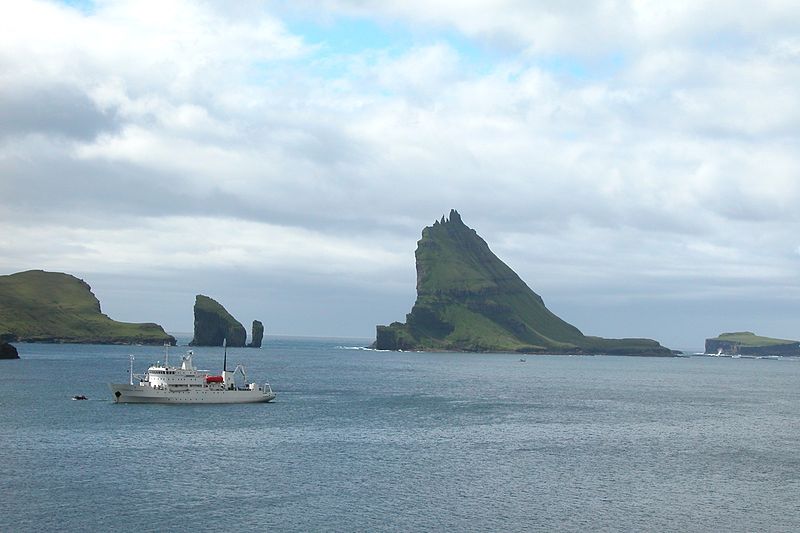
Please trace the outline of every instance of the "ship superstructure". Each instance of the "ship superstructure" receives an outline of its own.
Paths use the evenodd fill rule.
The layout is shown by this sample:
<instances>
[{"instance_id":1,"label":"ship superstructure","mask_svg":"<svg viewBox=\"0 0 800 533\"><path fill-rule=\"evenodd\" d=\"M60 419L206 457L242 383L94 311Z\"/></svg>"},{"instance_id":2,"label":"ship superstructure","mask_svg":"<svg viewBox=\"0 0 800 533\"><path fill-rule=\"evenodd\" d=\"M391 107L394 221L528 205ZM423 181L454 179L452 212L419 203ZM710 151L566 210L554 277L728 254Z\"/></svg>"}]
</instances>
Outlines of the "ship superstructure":
<instances>
[{"instance_id":1,"label":"ship superstructure","mask_svg":"<svg viewBox=\"0 0 800 533\"><path fill-rule=\"evenodd\" d=\"M232 371L227 371L227 350L225 350L222 375L211 375L208 370L196 369L192 360L194 353L190 351L182 357L180 366L170 366L168 350L165 354L165 361L163 365L159 362L149 367L145 374L133 374L134 357L130 356L130 379L128 384L108 383L116 403L245 403L268 402L276 397L269 384L248 383L245 368L240 364Z\"/></svg>"}]
</instances>

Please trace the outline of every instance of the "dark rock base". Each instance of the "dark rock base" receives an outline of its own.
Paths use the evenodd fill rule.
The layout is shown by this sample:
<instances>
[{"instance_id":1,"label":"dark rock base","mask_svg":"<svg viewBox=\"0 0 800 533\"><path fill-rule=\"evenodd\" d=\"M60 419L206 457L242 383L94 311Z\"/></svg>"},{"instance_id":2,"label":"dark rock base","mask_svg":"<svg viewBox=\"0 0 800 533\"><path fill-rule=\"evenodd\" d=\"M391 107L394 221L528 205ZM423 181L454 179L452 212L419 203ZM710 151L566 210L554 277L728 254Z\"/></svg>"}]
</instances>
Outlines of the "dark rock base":
<instances>
[{"instance_id":1,"label":"dark rock base","mask_svg":"<svg viewBox=\"0 0 800 533\"><path fill-rule=\"evenodd\" d=\"M12 345L4 342L0 344L0 359L19 359L18 350Z\"/></svg>"}]
</instances>

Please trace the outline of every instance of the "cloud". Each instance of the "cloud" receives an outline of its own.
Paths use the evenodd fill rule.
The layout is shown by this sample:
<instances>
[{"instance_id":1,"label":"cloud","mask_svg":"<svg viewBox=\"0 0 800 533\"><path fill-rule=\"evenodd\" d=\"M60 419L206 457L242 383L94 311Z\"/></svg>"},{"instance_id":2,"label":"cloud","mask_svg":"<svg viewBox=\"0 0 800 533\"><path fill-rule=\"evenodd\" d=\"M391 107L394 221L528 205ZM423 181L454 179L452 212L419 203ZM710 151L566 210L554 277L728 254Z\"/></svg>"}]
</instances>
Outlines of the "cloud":
<instances>
[{"instance_id":1,"label":"cloud","mask_svg":"<svg viewBox=\"0 0 800 533\"><path fill-rule=\"evenodd\" d=\"M79 140L88 140L103 132L113 131L118 123L113 113L105 113L98 109L86 94L70 86L60 86L55 83L44 86L36 84L30 87L18 87L0 86L0 137L21 136L37 132Z\"/></svg>"},{"instance_id":2,"label":"cloud","mask_svg":"<svg viewBox=\"0 0 800 533\"><path fill-rule=\"evenodd\" d=\"M667 4L615 1L551 4L532 2L357 2L293 3L135 2L108 0L79 11L55 2L20 1L0 7L0 191L6 207L0 215L4 268L92 269L102 275L133 273L154 264L163 272L185 268L203 272L269 270L286 281L292 273L316 287L351 285L376 294L395 291L413 275L413 247L422 227L454 206L549 302L548 292L568 300L583 291L600 302L704 296L787 294L796 277L800 159L794 146L800 133L798 8L790 3L675 2ZM359 40L359 46L339 49L324 33L346 19L371 36L387 26L402 27L403 44ZM297 20L326 21L309 38ZM407 311L407 293L396 304L398 319Z\"/></svg>"},{"instance_id":3,"label":"cloud","mask_svg":"<svg viewBox=\"0 0 800 533\"><path fill-rule=\"evenodd\" d=\"M146 89L154 80L175 95L188 96L202 90L202 81L218 84L237 82L229 77L232 73L247 76L254 63L285 60L301 56L306 52L302 39L288 34L279 21L262 11L255 17L241 16L237 18L220 6L178 0L166 3L150 1L134 2L111 0L96 3L89 15L48 1L22 0L4 8L2 28L4 51L1 58L5 65L17 67L15 77L48 79L55 77L85 86L114 75L124 78L138 89Z\"/></svg>"},{"instance_id":4,"label":"cloud","mask_svg":"<svg viewBox=\"0 0 800 533\"><path fill-rule=\"evenodd\" d=\"M405 286L413 283L413 268L400 242L390 236L376 242L373 236L334 236L320 232L219 217L179 216L123 217L104 228L102 220L66 227L57 222L41 222L35 226L7 226L0 238L0 248L14 250L18 257L0 259L0 269L37 268L75 273L91 272L91 276L107 279L111 276L169 280L221 278L234 285L239 277L263 281L266 285L252 287L255 294L269 292L269 286L335 284L340 288L369 289L380 294L402 292ZM196 282L182 288L183 292L203 292ZM19 257L23 257L30 263L19 265Z\"/></svg>"}]
</instances>

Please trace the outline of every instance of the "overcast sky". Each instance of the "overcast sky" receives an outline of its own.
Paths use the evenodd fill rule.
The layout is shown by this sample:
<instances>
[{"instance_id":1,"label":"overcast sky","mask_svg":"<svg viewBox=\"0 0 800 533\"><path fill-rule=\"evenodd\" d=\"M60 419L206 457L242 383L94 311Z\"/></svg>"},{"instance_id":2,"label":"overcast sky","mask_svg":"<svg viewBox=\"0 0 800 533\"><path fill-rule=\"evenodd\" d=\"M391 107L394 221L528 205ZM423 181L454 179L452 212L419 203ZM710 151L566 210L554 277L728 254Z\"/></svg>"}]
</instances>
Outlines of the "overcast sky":
<instances>
[{"instance_id":1,"label":"overcast sky","mask_svg":"<svg viewBox=\"0 0 800 533\"><path fill-rule=\"evenodd\" d=\"M369 2L364 0L211 2L118 0L63 2L17 0L0 4L0 274L36 268L73 273L88 282L112 319L157 322L173 333L191 331L194 294L215 297L247 326L256 317L274 334L374 337L374 325L404 319L415 298L414 250L422 228L454 208L558 315L590 335L652 337L673 348L701 349L704 337L746 328L770 336L800 339L800 3L793 1L604 1L544 2L506 0Z\"/></svg>"}]
</instances>

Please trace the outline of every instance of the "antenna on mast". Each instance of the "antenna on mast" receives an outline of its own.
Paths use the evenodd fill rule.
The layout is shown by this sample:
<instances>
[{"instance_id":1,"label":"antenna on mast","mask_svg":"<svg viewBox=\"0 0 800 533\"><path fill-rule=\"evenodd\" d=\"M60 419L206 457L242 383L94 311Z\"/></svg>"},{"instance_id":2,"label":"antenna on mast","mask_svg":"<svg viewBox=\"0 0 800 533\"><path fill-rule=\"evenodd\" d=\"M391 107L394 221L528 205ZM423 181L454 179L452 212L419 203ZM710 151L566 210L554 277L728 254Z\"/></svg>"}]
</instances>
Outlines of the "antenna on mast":
<instances>
[{"instance_id":1,"label":"antenna on mast","mask_svg":"<svg viewBox=\"0 0 800 533\"><path fill-rule=\"evenodd\" d=\"M226 372L227 370L227 340L225 337L223 340L224 354L223 371Z\"/></svg>"}]
</instances>

